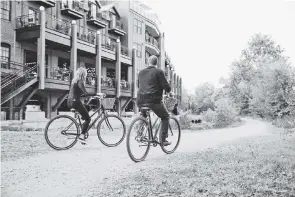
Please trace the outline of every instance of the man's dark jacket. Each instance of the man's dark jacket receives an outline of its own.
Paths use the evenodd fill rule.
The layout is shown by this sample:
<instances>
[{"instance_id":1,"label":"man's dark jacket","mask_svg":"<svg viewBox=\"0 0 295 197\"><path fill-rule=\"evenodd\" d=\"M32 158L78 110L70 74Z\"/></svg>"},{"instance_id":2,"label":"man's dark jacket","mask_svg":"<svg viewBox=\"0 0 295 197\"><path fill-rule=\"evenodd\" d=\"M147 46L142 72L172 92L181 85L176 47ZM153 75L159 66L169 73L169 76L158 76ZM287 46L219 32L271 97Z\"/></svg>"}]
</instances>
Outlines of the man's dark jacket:
<instances>
[{"instance_id":1,"label":"man's dark jacket","mask_svg":"<svg viewBox=\"0 0 295 197\"><path fill-rule=\"evenodd\" d=\"M165 76L163 71L161 69L151 66L148 67L140 71L138 75L138 80L137 105L139 105L149 103L157 104L161 103L162 99L163 91L164 89L168 94L171 90L171 88Z\"/></svg>"}]
</instances>

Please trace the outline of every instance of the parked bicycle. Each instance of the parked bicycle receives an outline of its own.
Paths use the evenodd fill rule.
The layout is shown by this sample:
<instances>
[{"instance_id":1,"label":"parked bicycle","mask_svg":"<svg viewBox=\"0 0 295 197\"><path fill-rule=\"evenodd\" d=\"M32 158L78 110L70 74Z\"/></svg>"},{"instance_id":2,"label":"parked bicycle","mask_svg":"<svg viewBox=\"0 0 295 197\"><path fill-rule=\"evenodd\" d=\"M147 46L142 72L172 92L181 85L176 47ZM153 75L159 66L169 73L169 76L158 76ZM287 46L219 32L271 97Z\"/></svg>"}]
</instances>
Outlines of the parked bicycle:
<instances>
[{"instance_id":1,"label":"parked bicycle","mask_svg":"<svg viewBox=\"0 0 295 197\"><path fill-rule=\"evenodd\" d=\"M91 121L97 113L96 119L89 125L85 138L88 138L89 134L89 130L93 127L98 120L97 129L97 135L102 144L109 147L114 147L119 145L123 140L125 136L126 132L126 127L124 122L119 116L112 114L107 113L106 109L112 108L115 101L114 98L105 98L106 94L102 93L97 96L89 97L88 105L95 100L97 104L97 108L91 116ZM74 146L77 142L82 126L80 114L76 110L72 109L71 111L75 113L75 118L68 115L59 115L50 120L47 124L45 128L45 139L48 145L52 148L58 150L66 150Z\"/></svg>"},{"instance_id":2,"label":"parked bicycle","mask_svg":"<svg viewBox=\"0 0 295 197\"><path fill-rule=\"evenodd\" d=\"M164 99L164 103L166 107L170 113L169 125L168 130L168 136L167 140L171 142L171 145L167 146L163 145L161 137L162 136L162 132L160 128L161 126L161 121L158 117L152 125L151 118L151 109L148 107L140 107L141 114L142 115L133 120L128 130L126 142L127 142L127 150L130 157L134 162L139 162L144 160L147 156L151 145L155 147L160 144L162 150L167 154L171 154L176 150L179 145L181 134L180 124L176 118L171 115L171 110L172 112L174 106L177 102L177 99L171 97L165 96ZM159 141L157 140L159 135ZM155 130L155 133L152 131ZM134 143L134 145L131 144Z\"/></svg>"}]
</instances>

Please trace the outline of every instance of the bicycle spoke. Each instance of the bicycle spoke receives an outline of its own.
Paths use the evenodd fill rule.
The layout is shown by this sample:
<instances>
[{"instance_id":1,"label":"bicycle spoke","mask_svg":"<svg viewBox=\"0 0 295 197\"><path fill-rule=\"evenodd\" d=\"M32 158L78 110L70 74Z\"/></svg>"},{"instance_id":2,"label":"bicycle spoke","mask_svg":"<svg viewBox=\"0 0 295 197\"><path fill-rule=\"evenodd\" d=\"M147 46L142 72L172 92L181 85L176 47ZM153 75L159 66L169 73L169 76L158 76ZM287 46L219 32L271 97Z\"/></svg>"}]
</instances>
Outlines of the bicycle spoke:
<instances>
[{"instance_id":1,"label":"bicycle spoke","mask_svg":"<svg viewBox=\"0 0 295 197\"><path fill-rule=\"evenodd\" d=\"M145 119L141 117L137 119L133 120L128 131L126 142L127 142L127 150L129 155L132 160L136 162L144 160L148 153L150 147L150 143L151 143L149 134L148 125Z\"/></svg>"},{"instance_id":2,"label":"bicycle spoke","mask_svg":"<svg viewBox=\"0 0 295 197\"><path fill-rule=\"evenodd\" d=\"M57 150L65 150L70 148L75 145L77 141L77 137L79 134L79 127L77 123L72 117L65 115L60 115L50 120L45 129L45 139L49 146ZM68 126L63 126L67 124L69 122Z\"/></svg>"},{"instance_id":3,"label":"bicycle spoke","mask_svg":"<svg viewBox=\"0 0 295 197\"><path fill-rule=\"evenodd\" d=\"M122 119L119 117L115 115L107 115L98 123L97 130L97 134L99 139L105 146L112 147L119 145L123 140L125 136L126 132L126 128L124 123Z\"/></svg>"}]
</instances>

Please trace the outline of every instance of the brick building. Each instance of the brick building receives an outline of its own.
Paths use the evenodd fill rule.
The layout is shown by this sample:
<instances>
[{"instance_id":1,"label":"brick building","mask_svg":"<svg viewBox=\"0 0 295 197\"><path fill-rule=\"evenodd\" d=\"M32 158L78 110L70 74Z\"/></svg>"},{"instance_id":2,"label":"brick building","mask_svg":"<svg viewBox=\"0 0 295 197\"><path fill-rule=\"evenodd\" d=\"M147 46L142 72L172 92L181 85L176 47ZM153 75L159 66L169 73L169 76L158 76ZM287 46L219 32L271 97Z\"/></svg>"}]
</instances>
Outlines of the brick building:
<instances>
[{"instance_id":1,"label":"brick building","mask_svg":"<svg viewBox=\"0 0 295 197\"><path fill-rule=\"evenodd\" d=\"M37 111L43 112L44 118L50 118L62 111L68 111L66 102L72 74L80 66L86 67L88 71L87 84L86 89L90 92L104 92L110 97L117 97L114 109L120 114L136 109L134 102L136 95L136 78L139 71L145 67L148 56L157 55L160 61L159 68L163 69L180 101L181 99L181 78L176 75L164 48L164 33L160 31L155 14L147 14L149 8L135 1L117 1L65 0L59 1L44 0L40 1L1 1L1 111L6 114L6 119L22 119L27 105L39 106Z\"/></svg>"}]
</instances>

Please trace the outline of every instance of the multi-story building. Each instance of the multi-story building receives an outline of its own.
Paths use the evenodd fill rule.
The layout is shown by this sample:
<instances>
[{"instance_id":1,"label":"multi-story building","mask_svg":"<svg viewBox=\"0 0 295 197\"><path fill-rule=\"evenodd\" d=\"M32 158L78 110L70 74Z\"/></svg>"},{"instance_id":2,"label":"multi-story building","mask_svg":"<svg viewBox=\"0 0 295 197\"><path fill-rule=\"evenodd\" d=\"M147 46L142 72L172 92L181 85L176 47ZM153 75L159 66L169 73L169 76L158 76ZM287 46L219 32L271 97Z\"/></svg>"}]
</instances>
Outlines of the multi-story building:
<instances>
[{"instance_id":1,"label":"multi-story building","mask_svg":"<svg viewBox=\"0 0 295 197\"><path fill-rule=\"evenodd\" d=\"M181 101L181 79L173 72L171 64L164 48L164 33L159 30L157 22L147 15L146 8L136 2L119 2L83 0L64 0L60 1L46 0L39 1L1 1L1 111L5 111L8 119L17 119L21 118L26 105L30 102L36 101L36 105L40 105L40 110L45 112L45 117L50 118L60 111L67 111L66 101L71 79L76 69L81 66L86 67L88 71L87 84L86 89L90 92L104 92L110 97L116 97L115 110L119 113L136 108L134 101L136 97L136 78L139 70L145 67L147 57L152 54L158 56L160 60L159 67L163 69L179 99Z\"/></svg>"}]
</instances>

